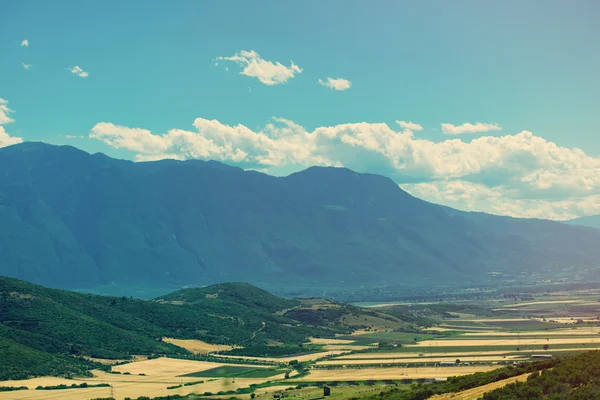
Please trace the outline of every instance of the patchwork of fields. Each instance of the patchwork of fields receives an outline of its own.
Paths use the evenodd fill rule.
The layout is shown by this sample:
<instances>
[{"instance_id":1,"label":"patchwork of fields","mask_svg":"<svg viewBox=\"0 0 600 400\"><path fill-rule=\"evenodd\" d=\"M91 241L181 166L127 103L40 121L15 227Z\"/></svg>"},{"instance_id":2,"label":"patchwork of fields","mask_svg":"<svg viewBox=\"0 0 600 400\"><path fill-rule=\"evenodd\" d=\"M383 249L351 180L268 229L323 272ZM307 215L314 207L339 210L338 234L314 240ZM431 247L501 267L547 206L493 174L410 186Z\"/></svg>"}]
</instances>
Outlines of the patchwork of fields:
<instances>
[{"instance_id":1,"label":"patchwork of fields","mask_svg":"<svg viewBox=\"0 0 600 400\"><path fill-rule=\"evenodd\" d=\"M73 379L53 378L40 378L18 381L3 381L1 386L27 386L31 390L8 392L0 392L0 399L58 399L79 400L104 397L110 397L111 392L116 399L123 399L127 397L135 398L146 395L156 396L179 395L210 392L214 394L246 387L275 379L283 379L286 370L274 371L269 367L249 365L238 365L184 360L165 358L156 359L120 365L112 369L118 374L94 370L94 378L77 378ZM79 384L85 382L89 384L108 383L111 387L90 388L55 390L32 390L39 386L51 386L63 384L70 385L74 383ZM195 385L184 386L186 383ZM172 389L167 388L182 385ZM222 374L218 375L219 368Z\"/></svg>"},{"instance_id":2,"label":"patchwork of fields","mask_svg":"<svg viewBox=\"0 0 600 400\"><path fill-rule=\"evenodd\" d=\"M503 303L496 301L490 307L498 315L487 317L465 313L450 316L440 320L438 324L420 332L407 332L384 329L363 329L333 339L311 338L310 344L323 350L284 357L233 356L217 353L233 347L210 344L195 340L163 339L170 343L200 354L211 353L210 361L197 361L168 358L145 359L141 358L119 365L112 366L112 373L93 370L94 377L70 379L47 377L18 381L3 381L0 386L27 386L30 390L0 392L0 399L58 399L79 400L114 396L117 400L127 397L180 395L193 394L231 398L231 391L256 385L255 395L259 397L271 396L274 392L288 389L298 398L314 398L319 390L315 388L294 388L300 384L329 383L356 385L351 388L343 385L336 394L339 398L376 390L386 382L398 384L413 379L445 379L452 376L491 371L505 365L523 362L539 356L557 357L600 348L600 327L596 325L600 311L600 304L590 299L566 299ZM447 397L439 396L434 399L461 399L474 398L501 385L526 378L520 376ZM39 386L48 386L80 384L86 382L89 386L102 383L111 386L55 390L34 390ZM298 361L307 370L302 374L289 365ZM234 395L239 398L250 398L249 390ZM377 308L384 311L389 304Z\"/></svg>"}]
</instances>

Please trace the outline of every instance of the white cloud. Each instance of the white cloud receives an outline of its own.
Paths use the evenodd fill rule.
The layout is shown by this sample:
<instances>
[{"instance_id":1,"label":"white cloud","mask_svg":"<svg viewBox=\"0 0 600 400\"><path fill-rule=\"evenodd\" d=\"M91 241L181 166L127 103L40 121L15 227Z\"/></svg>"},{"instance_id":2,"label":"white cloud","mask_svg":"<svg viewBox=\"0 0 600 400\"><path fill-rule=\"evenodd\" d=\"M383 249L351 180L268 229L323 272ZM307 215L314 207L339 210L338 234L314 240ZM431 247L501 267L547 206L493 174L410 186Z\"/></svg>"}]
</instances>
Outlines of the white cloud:
<instances>
[{"instance_id":1,"label":"white cloud","mask_svg":"<svg viewBox=\"0 0 600 400\"><path fill-rule=\"evenodd\" d=\"M449 186L448 182L466 182L473 185L456 200L468 205L484 194L490 200L475 203L473 209L529 217L535 210L526 211L528 206L537 207L539 216L557 217L561 215L568 217L577 215L576 211L593 210L592 203L600 194L600 158L589 156L579 149L561 147L527 131L499 137L485 136L467 142L457 139L435 142L414 137L412 132L421 126L412 122L398 121L403 130L395 131L384 123L356 123L318 127L311 132L289 120L276 118L261 129L253 130L243 125L230 126L215 120L197 118L193 123L195 131L174 129L159 135L144 129L119 126L109 123L100 123L93 127L90 136L117 148L127 149L135 153L138 160L169 158L188 159L193 158L214 159L235 164L245 168L259 169L277 175L314 165L343 166L359 171L387 175L412 192L423 193L433 185L443 194L459 186ZM449 196L447 201L440 195L439 203L455 205ZM575 202L579 208L566 208L565 202ZM550 203L553 208L537 206ZM506 200L505 209L497 208Z\"/></svg>"},{"instance_id":2,"label":"white cloud","mask_svg":"<svg viewBox=\"0 0 600 400\"><path fill-rule=\"evenodd\" d=\"M2 126L0 126L0 148L20 143L24 142L22 138L16 137L11 136L6 132Z\"/></svg>"},{"instance_id":3,"label":"white cloud","mask_svg":"<svg viewBox=\"0 0 600 400\"><path fill-rule=\"evenodd\" d=\"M28 47L29 45L29 41L26 39L22 41L21 44L22 47Z\"/></svg>"},{"instance_id":4,"label":"white cloud","mask_svg":"<svg viewBox=\"0 0 600 400\"><path fill-rule=\"evenodd\" d=\"M482 133L492 131L497 131L503 129L496 123L488 123L476 122L475 124L467 123L460 125L456 126L452 124L448 123L441 123L442 133L452 135L457 135L467 133Z\"/></svg>"},{"instance_id":5,"label":"white cloud","mask_svg":"<svg viewBox=\"0 0 600 400\"><path fill-rule=\"evenodd\" d=\"M88 72L86 72L80 67L76 65L76 66L67 69L73 74L83 78L89 76Z\"/></svg>"},{"instance_id":6,"label":"white cloud","mask_svg":"<svg viewBox=\"0 0 600 400\"><path fill-rule=\"evenodd\" d=\"M3 147L23 142L22 138L16 137L12 137L7 133L2 125L14 122L14 120L7 115L13 111L8 107L8 101L4 99L0 98L0 147Z\"/></svg>"},{"instance_id":7,"label":"white cloud","mask_svg":"<svg viewBox=\"0 0 600 400\"><path fill-rule=\"evenodd\" d=\"M65 137L63 138L70 139L82 139L86 137L82 135L72 135L66 134L61 136Z\"/></svg>"},{"instance_id":8,"label":"white cloud","mask_svg":"<svg viewBox=\"0 0 600 400\"><path fill-rule=\"evenodd\" d=\"M153 135L150 131L138 128L130 128L122 126L118 126L111 123L98 123L93 128L90 137L101 140L115 148L124 148L143 155L154 154L161 154L167 151L171 144L165 140L164 136Z\"/></svg>"},{"instance_id":9,"label":"white cloud","mask_svg":"<svg viewBox=\"0 0 600 400\"><path fill-rule=\"evenodd\" d=\"M0 125L1 125L9 123L14 122L14 119L10 118L9 114L13 112L8 106L8 101L4 99L0 98Z\"/></svg>"},{"instance_id":10,"label":"white cloud","mask_svg":"<svg viewBox=\"0 0 600 400\"><path fill-rule=\"evenodd\" d=\"M600 214L600 194L593 194L588 196L549 200L543 199L515 198L518 193L505 186L489 187L485 185L462 180L443 181L401 185L402 188L416 197L435 203L439 203L467 211L476 210L484 210L492 214L507 215L517 217L540 218L560 220L571 219L579 216Z\"/></svg>"},{"instance_id":11,"label":"white cloud","mask_svg":"<svg viewBox=\"0 0 600 400\"><path fill-rule=\"evenodd\" d=\"M258 53L253 50L249 51L243 50L230 57L217 57L217 60L230 61L234 62L243 68L240 74L252 77L258 78L261 83L268 85L274 85L284 83L303 71L300 67L291 62L289 67L284 65L279 62L273 62L262 59ZM216 61L215 66L220 65Z\"/></svg>"},{"instance_id":12,"label":"white cloud","mask_svg":"<svg viewBox=\"0 0 600 400\"><path fill-rule=\"evenodd\" d=\"M24 69L29 70L32 66L33 65L29 64L23 63L23 65Z\"/></svg>"},{"instance_id":13,"label":"white cloud","mask_svg":"<svg viewBox=\"0 0 600 400\"><path fill-rule=\"evenodd\" d=\"M412 131L419 131L423 130L423 127L419 124L409 121L398 121L397 119L396 123L398 124L404 129Z\"/></svg>"},{"instance_id":14,"label":"white cloud","mask_svg":"<svg viewBox=\"0 0 600 400\"><path fill-rule=\"evenodd\" d=\"M318 83L323 86L339 91L343 91L351 88L352 84L350 81L342 78L333 78L329 77L324 81L321 79L318 80Z\"/></svg>"}]
</instances>

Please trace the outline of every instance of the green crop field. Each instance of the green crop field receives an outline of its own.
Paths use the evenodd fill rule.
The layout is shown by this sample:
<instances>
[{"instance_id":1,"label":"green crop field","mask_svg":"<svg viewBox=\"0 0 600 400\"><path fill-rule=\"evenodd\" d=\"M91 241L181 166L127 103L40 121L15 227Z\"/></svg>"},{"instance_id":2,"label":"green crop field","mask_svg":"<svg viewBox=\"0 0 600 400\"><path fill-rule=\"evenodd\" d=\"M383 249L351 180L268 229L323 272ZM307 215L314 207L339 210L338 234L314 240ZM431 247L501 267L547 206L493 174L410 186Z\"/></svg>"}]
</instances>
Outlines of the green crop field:
<instances>
[{"instance_id":1,"label":"green crop field","mask_svg":"<svg viewBox=\"0 0 600 400\"><path fill-rule=\"evenodd\" d=\"M416 341L420 341L430 339L438 338L441 336L438 335L422 333L393 332L382 332L376 332L358 335L351 338L367 339L385 341L395 341L404 344L412 343L416 338Z\"/></svg>"},{"instance_id":2,"label":"green crop field","mask_svg":"<svg viewBox=\"0 0 600 400\"><path fill-rule=\"evenodd\" d=\"M268 378L273 376L282 374L286 372L286 370L261 369L260 369L258 370L257 370L242 374L237 376L245 378Z\"/></svg>"},{"instance_id":3,"label":"green crop field","mask_svg":"<svg viewBox=\"0 0 600 400\"><path fill-rule=\"evenodd\" d=\"M207 370L181 375L181 377L204 377L208 378L217 377L238 377L259 378L268 377L280 374L284 372L283 370L278 370L262 368L238 366L229 366L227 365Z\"/></svg>"},{"instance_id":4,"label":"green crop field","mask_svg":"<svg viewBox=\"0 0 600 400\"><path fill-rule=\"evenodd\" d=\"M525 319L521 321L509 321L487 322L485 324L490 327L497 328L503 328L509 330L529 331L532 330L547 330L555 328L564 328L565 324L545 322L540 321L536 320L529 320Z\"/></svg>"}]
</instances>

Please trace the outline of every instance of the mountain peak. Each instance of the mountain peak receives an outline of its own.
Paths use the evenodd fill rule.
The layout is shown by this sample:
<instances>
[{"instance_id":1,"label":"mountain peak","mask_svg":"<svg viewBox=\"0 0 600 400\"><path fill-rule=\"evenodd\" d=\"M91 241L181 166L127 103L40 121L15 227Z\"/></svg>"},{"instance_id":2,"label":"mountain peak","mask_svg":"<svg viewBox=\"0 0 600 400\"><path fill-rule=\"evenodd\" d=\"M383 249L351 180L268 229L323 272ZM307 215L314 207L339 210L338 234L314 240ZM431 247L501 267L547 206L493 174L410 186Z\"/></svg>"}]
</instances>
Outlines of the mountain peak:
<instances>
[{"instance_id":1,"label":"mountain peak","mask_svg":"<svg viewBox=\"0 0 600 400\"><path fill-rule=\"evenodd\" d=\"M20 143L16 144L2 148L3 151L20 151L22 152L27 151L54 150L63 150L76 151L80 152L85 153L84 151L73 146L69 145L56 145L47 143L40 141L27 141Z\"/></svg>"}]
</instances>

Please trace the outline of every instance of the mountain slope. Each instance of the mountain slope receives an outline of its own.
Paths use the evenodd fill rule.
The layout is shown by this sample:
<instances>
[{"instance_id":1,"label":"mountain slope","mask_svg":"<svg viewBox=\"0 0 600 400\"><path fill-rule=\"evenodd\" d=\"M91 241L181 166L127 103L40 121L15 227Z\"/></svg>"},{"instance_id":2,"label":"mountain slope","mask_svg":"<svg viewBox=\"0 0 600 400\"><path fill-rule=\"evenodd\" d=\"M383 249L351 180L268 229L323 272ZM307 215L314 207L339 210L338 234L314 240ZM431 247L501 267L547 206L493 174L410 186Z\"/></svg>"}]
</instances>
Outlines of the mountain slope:
<instances>
[{"instance_id":1,"label":"mountain slope","mask_svg":"<svg viewBox=\"0 0 600 400\"><path fill-rule=\"evenodd\" d=\"M516 219L450 210L412 197L387 178L336 168L310 168L282 179L213 162L168 160L135 164L98 154L92 155L68 146L52 146L40 143L25 143L0 149L0 267L0 274L61 288L89 288L110 284L180 287L184 285L200 286L228 281L243 281L271 288L350 288L364 285L454 283L487 280L493 270L514 276L538 272L551 276L565 267L583 269L598 266L600 232L548 221Z\"/></svg>"},{"instance_id":2,"label":"mountain slope","mask_svg":"<svg viewBox=\"0 0 600 400\"><path fill-rule=\"evenodd\" d=\"M596 215L592 216L588 216L565 221L565 223L572 225L579 225L591 227L598 229L600 229L600 215Z\"/></svg>"}]
</instances>

